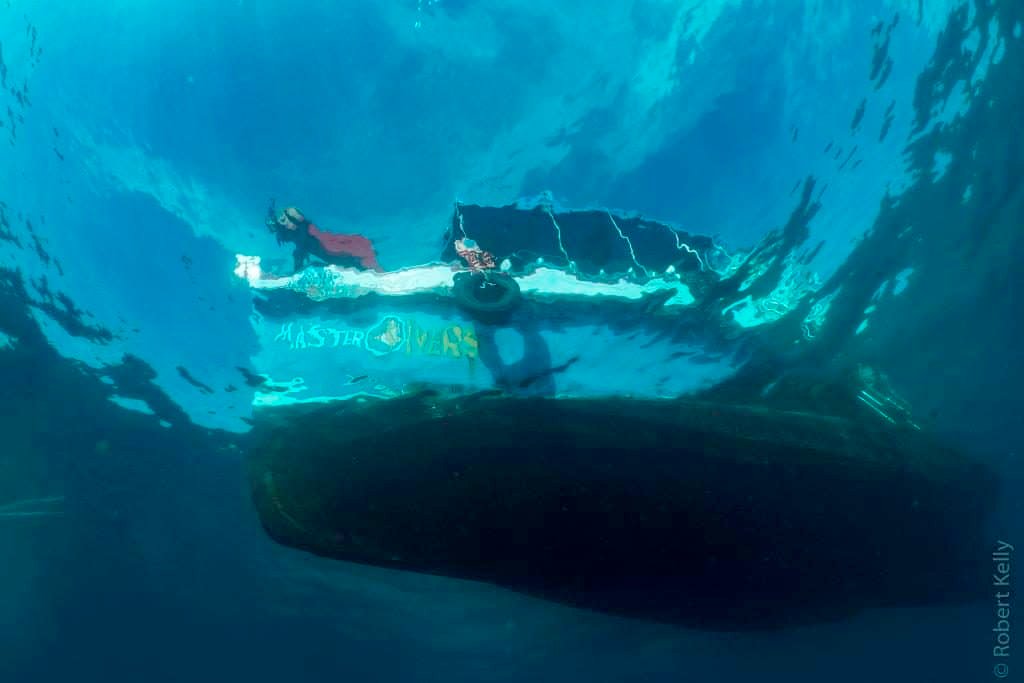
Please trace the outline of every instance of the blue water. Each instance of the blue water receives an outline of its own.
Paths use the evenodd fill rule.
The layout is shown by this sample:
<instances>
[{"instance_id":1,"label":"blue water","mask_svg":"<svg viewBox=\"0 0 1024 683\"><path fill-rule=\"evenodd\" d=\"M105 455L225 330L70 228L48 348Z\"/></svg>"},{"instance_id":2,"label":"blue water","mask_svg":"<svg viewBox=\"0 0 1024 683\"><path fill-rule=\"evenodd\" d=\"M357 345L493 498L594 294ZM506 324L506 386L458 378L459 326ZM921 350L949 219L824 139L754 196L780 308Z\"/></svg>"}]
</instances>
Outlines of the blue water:
<instances>
[{"instance_id":1,"label":"blue water","mask_svg":"<svg viewBox=\"0 0 1024 683\"><path fill-rule=\"evenodd\" d=\"M456 201L502 206L545 193L561 208L604 207L661 221L742 252L786 232L808 178L817 202L793 251L836 301L814 340L793 334L786 318L750 332L751 344L788 362L824 366L854 360L883 368L926 428L998 470L1005 492L990 538L1024 543L1015 491L1021 482L1021 284L1024 156L1016 117L1024 87L1023 7L1019 1L811 0L630 0L617 3L411 0L284 3L267 0L78 3L6 1L0 8L0 480L0 680L18 681L355 680L361 681L680 680L763 681L981 681L993 676L993 604L869 611L844 622L769 633L706 633L591 614L475 584L335 563L276 546L263 534L249 500L240 455L255 392L237 368L251 368L265 351L252 323L253 293L232 273L237 253L291 262L262 225L268 200L300 205L327 229L369 236L387 269L436 260ZM628 372L605 360L628 350L568 332L550 362L581 354L576 370L620 393L656 382L656 369ZM892 72L872 75L875 57Z\"/></svg>"}]
</instances>

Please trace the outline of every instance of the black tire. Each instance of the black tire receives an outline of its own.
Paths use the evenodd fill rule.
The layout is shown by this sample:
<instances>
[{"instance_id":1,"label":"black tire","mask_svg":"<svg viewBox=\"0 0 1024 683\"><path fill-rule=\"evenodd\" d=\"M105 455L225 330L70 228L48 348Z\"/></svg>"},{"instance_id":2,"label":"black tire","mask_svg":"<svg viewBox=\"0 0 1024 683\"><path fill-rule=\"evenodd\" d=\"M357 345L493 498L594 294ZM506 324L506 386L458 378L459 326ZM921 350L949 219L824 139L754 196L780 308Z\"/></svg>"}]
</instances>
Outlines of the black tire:
<instances>
[{"instance_id":1,"label":"black tire","mask_svg":"<svg viewBox=\"0 0 1024 683\"><path fill-rule=\"evenodd\" d=\"M454 279L453 295L459 307L471 314L475 319L485 322L498 322L504 319L517 307L521 300L521 292L518 283L507 274L490 272L486 274L478 272L457 274Z\"/></svg>"}]
</instances>

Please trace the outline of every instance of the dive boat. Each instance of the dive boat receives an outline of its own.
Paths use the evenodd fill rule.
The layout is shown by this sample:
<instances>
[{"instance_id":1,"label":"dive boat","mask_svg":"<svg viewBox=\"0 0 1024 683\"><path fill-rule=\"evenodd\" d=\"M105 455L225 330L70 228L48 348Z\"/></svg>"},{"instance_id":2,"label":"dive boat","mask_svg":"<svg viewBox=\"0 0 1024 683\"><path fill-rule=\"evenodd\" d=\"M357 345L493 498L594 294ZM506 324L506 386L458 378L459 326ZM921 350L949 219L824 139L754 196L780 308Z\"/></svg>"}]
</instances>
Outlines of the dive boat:
<instances>
[{"instance_id":1,"label":"dive boat","mask_svg":"<svg viewBox=\"0 0 1024 683\"><path fill-rule=\"evenodd\" d=\"M794 372L768 383L736 382L744 333L789 311L776 286L758 301L750 285L784 259L764 250L737 262L709 240L646 221L598 211L557 213L548 206L458 207L453 216L441 262L384 273L331 266L311 267L288 277L267 277L256 258L239 257L238 272L256 292L257 395L249 458L250 483L261 522L270 536L282 544L339 560L478 581L581 608L714 630L768 628L841 618L866 608L935 604L974 599L987 583L984 530L996 496L994 475L969 457L938 442L912 421L910 408L869 368L835 381L807 383ZM451 264L468 243L487 247L465 266ZM490 274L471 266L494 260ZM729 380L731 391L714 391Z\"/></svg>"}]
</instances>

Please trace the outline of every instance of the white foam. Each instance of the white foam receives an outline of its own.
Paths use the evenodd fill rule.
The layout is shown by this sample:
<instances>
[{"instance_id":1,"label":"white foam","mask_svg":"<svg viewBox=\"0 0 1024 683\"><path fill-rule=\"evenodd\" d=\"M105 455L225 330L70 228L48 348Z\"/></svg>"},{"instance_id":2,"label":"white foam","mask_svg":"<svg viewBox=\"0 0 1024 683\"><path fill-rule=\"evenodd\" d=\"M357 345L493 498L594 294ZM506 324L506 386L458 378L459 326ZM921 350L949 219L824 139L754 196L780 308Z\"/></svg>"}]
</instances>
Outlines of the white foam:
<instances>
[{"instance_id":1,"label":"white foam","mask_svg":"<svg viewBox=\"0 0 1024 683\"><path fill-rule=\"evenodd\" d=\"M454 285L454 277L459 271L443 264L421 266L383 273L332 266L311 268L287 277L266 277L260 267L260 257L238 254L235 274L246 280L252 288L259 290L289 290L299 292L316 301L337 298L357 298L370 294L395 297L429 293L451 296ZM583 280L571 273L556 268L540 267L529 274L516 278L525 297L543 301L555 301L559 299L588 298L620 300L639 300L654 293L672 290L676 292L663 305L668 308L693 304L696 300L688 287L675 279L653 279L643 284L622 279L612 282L598 282Z\"/></svg>"}]
</instances>

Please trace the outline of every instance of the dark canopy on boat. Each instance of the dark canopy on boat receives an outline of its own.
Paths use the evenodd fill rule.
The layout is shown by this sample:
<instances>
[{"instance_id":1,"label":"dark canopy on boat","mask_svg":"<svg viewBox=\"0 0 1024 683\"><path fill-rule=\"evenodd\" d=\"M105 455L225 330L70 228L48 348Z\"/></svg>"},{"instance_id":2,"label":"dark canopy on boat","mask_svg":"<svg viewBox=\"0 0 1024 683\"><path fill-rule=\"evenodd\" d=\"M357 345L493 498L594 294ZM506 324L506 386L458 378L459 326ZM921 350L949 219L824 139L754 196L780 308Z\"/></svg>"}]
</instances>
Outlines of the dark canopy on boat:
<instances>
[{"instance_id":1,"label":"dark canopy on boat","mask_svg":"<svg viewBox=\"0 0 1024 683\"><path fill-rule=\"evenodd\" d=\"M719 261L724 255L709 237L691 234L642 217L617 215L605 210L584 210L558 211L549 205L492 207L458 203L453 213L451 224L444 237L443 260L456 260L454 241L466 235L499 260L508 259L512 272L522 272L539 258L552 266L567 267L572 260L577 272L585 276L597 277L603 269L607 275L627 273L631 268L637 276L662 274L670 267L678 273L709 271L707 261Z\"/></svg>"}]
</instances>

